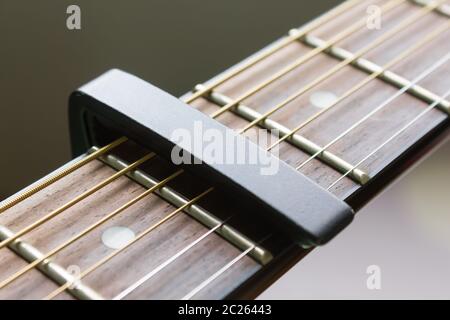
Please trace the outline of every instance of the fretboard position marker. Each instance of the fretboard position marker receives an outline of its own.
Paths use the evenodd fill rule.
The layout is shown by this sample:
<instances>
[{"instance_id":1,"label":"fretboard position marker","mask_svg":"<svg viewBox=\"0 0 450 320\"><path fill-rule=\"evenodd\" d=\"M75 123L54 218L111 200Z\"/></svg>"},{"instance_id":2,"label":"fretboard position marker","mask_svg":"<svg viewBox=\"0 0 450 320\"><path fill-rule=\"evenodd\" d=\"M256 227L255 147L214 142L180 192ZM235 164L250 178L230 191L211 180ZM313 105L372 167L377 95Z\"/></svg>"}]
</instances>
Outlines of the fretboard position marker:
<instances>
[{"instance_id":1,"label":"fretboard position marker","mask_svg":"<svg viewBox=\"0 0 450 320\"><path fill-rule=\"evenodd\" d=\"M235 107L244 100L248 98L282 77L289 73L318 55L331 47L331 46L344 39L360 30L360 28L366 25L366 18L364 17L328 41L325 46L313 50L296 60L291 64L277 72L266 80L257 85L234 100L211 115L212 118L216 118L231 109ZM380 8L381 12L386 12L402 4L408 0L394 0L389 2ZM429 12L429 7L423 10Z\"/></svg>"},{"instance_id":2,"label":"fretboard position marker","mask_svg":"<svg viewBox=\"0 0 450 320\"><path fill-rule=\"evenodd\" d=\"M422 73L412 81L410 85L406 86L399 91L373 110L368 114L345 131L329 143L318 152L305 161L295 169L299 170L309 163L322 152L326 150L344 137L351 132L360 125L372 117L376 113L383 109L387 106L394 100L403 94L409 89L417 83L425 78L431 74L447 62L450 58L450 52Z\"/></svg>"},{"instance_id":3,"label":"fretboard position marker","mask_svg":"<svg viewBox=\"0 0 450 320\"><path fill-rule=\"evenodd\" d=\"M216 79L205 85L201 91L197 91L183 100L187 103L191 103L198 98L203 96L221 84L246 70L285 47L301 38L304 35L323 25L344 12L357 6L362 2L359 0L349 0L329 12L330 13L314 20L299 30L299 31L295 36L289 35L269 48L254 56L253 56L236 67L227 72Z\"/></svg>"},{"instance_id":4,"label":"fretboard position marker","mask_svg":"<svg viewBox=\"0 0 450 320\"><path fill-rule=\"evenodd\" d=\"M224 225L221 223L216 226L208 231L200 237L181 250L164 262L140 279L114 297L113 300L121 300L132 293L138 288L148 281L161 271L183 255L189 251L209 236L215 232Z\"/></svg>"},{"instance_id":5,"label":"fretboard position marker","mask_svg":"<svg viewBox=\"0 0 450 320\"><path fill-rule=\"evenodd\" d=\"M420 18L423 17L433 10L446 0L441 0L437 2L425 7L418 12L410 16L392 29L373 41L367 46L361 49L353 55L338 64L308 84L277 105L273 108L265 113L259 118L253 121L240 130L240 132L245 132L271 115L285 107L285 106L324 81L328 79L347 66L354 62L354 61L386 41L410 26L414 22ZM333 103L333 107L336 104L343 99L338 99ZM333 46L327 45L327 51Z\"/></svg>"},{"instance_id":6,"label":"fretboard position marker","mask_svg":"<svg viewBox=\"0 0 450 320\"><path fill-rule=\"evenodd\" d=\"M50 251L50 252L44 255L40 258L35 260L31 263L18 271L11 276L4 280L0 282L0 289L4 287L14 281L21 276L41 263L45 260L51 257L92 231L96 228L100 226L118 215L128 208L145 198L171 181L180 175L184 171L180 170L165 179L145 191L138 196L131 200L93 224ZM126 170L131 166L128 166L120 171ZM135 239L130 239L130 242ZM124 245L120 249L126 246Z\"/></svg>"},{"instance_id":7,"label":"fretboard position marker","mask_svg":"<svg viewBox=\"0 0 450 320\"><path fill-rule=\"evenodd\" d=\"M199 195L194 198L184 205L178 208L159 221L148 228L137 236L130 242L125 246L112 252L112 253L106 256L88 268L79 275L79 279L81 279L92 272L96 270L104 264L129 247L157 228L162 225L176 216L186 208L195 203L208 194L212 192L215 188L210 188L205 191ZM54 291L43 299L47 300L51 299L67 289L72 283L67 283Z\"/></svg>"},{"instance_id":8,"label":"fretboard position marker","mask_svg":"<svg viewBox=\"0 0 450 320\"><path fill-rule=\"evenodd\" d=\"M117 179L123 176L128 172L136 168L156 155L152 153L143 157L132 164L128 167L116 173L110 177L75 198L59 208L55 210L28 226L18 232L13 236L0 242L0 249L4 247L13 241L36 228L78 203L84 199L88 197Z\"/></svg>"}]
</instances>

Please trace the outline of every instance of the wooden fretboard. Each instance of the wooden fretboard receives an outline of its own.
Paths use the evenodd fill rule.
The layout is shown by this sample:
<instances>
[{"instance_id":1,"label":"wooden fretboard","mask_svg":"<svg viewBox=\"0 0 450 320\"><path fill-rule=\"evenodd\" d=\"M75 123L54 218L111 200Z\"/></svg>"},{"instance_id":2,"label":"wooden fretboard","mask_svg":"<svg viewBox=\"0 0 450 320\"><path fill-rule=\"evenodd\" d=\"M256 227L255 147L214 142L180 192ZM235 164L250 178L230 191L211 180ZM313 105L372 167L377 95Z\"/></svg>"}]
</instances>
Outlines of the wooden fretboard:
<instances>
[{"instance_id":1,"label":"wooden fretboard","mask_svg":"<svg viewBox=\"0 0 450 320\"><path fill-rule=\"evenodd\" d=\"M252 139L256 129L277 129L277 133L266 131L276 155L324 188L357 209L398 176L437 141L448 134L450 106L450 1L350 0L306 26L296 30L213 79L196 87L182 98L194 107ZM231 196L220 193L220 186L188 207L189 201L211 187L207 177L183 173L116 214L112 213L176 172L176 167L160 157L156 156L66 208L67 204L134 162L149 151L128 140L100 158L88 163L37 193L0 212L0 245L19 232L30 229L0 250L0 298L55 299L87 298L164 299L209 299L254 297L309 252L310 248L300 248L269 223L262 220L252 220L242 213L253 208L242 208ZM81 274L79 283L68 286L67 282ZM40 224L36 222L55 212L54 216ZM15 200L14 196L1 204L0 208ZM32 267L26 267L37 259L43 260ZM163 220L175 212L171 219Z\"/></svg>"}]
</instances>

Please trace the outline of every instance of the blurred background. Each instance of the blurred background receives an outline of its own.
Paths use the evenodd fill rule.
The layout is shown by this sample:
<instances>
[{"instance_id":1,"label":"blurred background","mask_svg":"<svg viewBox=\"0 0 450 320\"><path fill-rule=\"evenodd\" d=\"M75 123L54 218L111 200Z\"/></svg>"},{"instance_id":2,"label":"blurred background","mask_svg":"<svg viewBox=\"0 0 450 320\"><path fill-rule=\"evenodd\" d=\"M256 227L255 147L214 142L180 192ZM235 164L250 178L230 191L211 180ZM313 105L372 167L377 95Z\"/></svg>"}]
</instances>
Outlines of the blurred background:
<instances>
[{"instance_id":1,"label":"blurred background","mask_svg":"<svg viewBox=\"0 0 450 320\"><path fill-rule=\"evenodd\" d=\"M302 1L298 0L245 0L209 1L205 0L101 1L79 0L75 1L55 0L30 1L16 0L0 0L0 119L1 151L0 200L5 198L70 160L70 152L66 110L68 97L71 91L110 68L117 67L130 72L178 96L188 91L196 84L204 81L243 59L287 32L291 28L301 25L341 2L337 0ZM450 143L445 143L437 152L362 211L352 226L327 247L317 250L263 294L261 298L435 298L450 297L450 223L449 219ZM66 9L73 3L81 7L82 30L71 31L66 28ZM366 284L368 265L378 265L382 275L382 290L368 290Z\"/></svg>"}]
</instances>

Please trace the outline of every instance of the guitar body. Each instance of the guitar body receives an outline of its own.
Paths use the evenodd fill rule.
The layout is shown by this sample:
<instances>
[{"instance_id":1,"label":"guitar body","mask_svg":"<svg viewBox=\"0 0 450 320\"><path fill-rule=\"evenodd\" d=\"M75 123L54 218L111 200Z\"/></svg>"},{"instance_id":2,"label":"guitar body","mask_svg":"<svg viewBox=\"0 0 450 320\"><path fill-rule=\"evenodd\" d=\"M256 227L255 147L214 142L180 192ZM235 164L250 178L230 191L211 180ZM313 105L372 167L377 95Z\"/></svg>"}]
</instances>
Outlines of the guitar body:
<instances>
[{"instance_id":1,"label":"guitar body","mask_svg":"<svg viewBox=\"0 0 450 320\"><path fill-rule=\"evenodd\" d=\"M117 210L176 172L180 168L160 153L94 191L97 186L152 151L130 138L42 189L41 184L111 143L113 139L105 138L67 165L18 194L30 194L19 202L16 195L0 203L0 242L6 244L0 250L0 299L230 299L254 298L313 250L321 250L295 241L284 229L259 215L258 207L238 201L238 195L227 191L207 174L188 170L116 214ZM440 60L450 52L450 15L444 10L450 3L444 2L434 8L409 1L366 0L353 3L347 2L274 43L179 98L202 113L212 115L225 108L215 119L228 128L235 130L264 149L277 142L271 152L300 173L350 207L357 211L448 136L450 107L446 93L449 89L450 62ZM382 28L357 27L352 33L347 31L353 24L367 16L367 7L376 5L382 12ZM256 87L310 54L310 57L253 93L245 96ZM262 129L270 137L268 146L255 138ZM283 129L292 130L303 123L302 127L286 138ZM212 187L213 191L193 202L188 202ZM319 152L308 150L308 142L318 146ZM30 226L35 226L15 239L14 235ZM25 268L38 259L43 260L25 272ZM266 131L275 127L282 129L280 134ZM333 42L334 37L347 32L346 36ZM83 194L87 196L65 207ZM255 125L242 132L253 120ZM323 48L315 46L327 40ZM303 32L299 39L289 40ZM51 255L47 254L68 243ZM414 22L405 23L415 15Z\"/></svg>"}]
</instances>

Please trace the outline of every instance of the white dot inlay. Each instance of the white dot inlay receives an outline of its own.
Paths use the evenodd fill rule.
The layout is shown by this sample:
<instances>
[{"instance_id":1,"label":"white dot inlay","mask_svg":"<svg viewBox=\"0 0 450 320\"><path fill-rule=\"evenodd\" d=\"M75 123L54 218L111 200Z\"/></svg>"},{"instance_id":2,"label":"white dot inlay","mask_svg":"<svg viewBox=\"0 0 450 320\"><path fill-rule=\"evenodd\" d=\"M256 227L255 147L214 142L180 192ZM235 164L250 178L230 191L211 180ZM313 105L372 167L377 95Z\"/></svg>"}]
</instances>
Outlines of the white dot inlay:
<instances>
[{"instance_id":1,"label":"white dot inlay","mask_svg":"<svg viewBox=\"0 0 450 320\"><path fill-rule=\"evenodd\" d=\"M310 96L310 100L311 104L318 108L326 108L330 106L338 99L336 95L334 93L327 91L319 91L312 93Z\"/></svg>"},{"instance_id":2,"label":"white dot inlay","mask_svg":"<svg viewBox=\"0 0 450 320\"><path fill-rule=\"evenodd\" d=\"M124 247L131 241L135 238L135 233L131 229L124 227L116 226L107 229L104 231L101 237L103 244L109 248L114 249L120 249Z\"/></svg>"}]
</instances>

